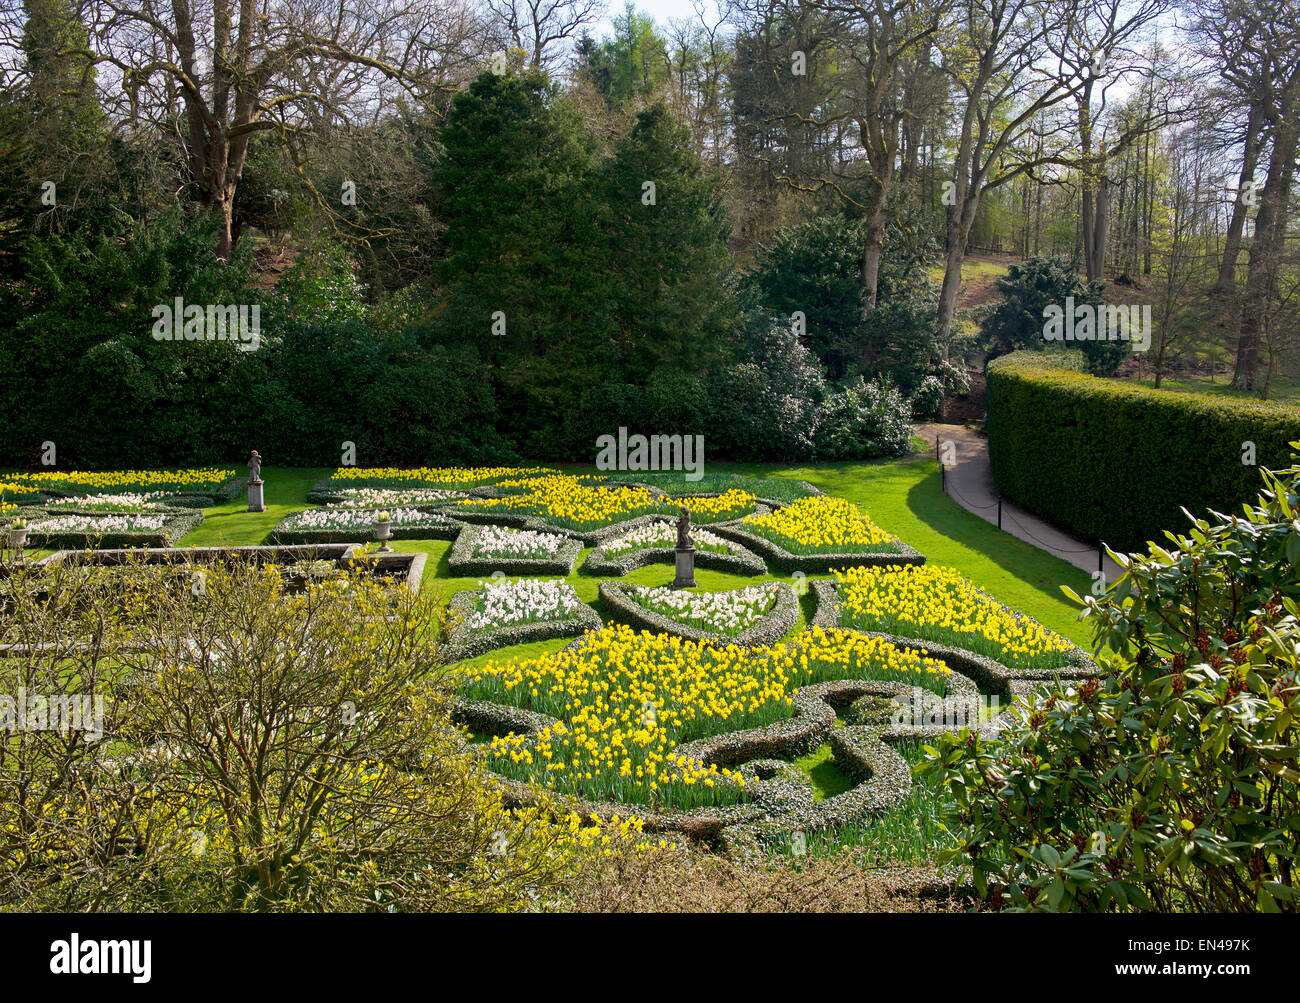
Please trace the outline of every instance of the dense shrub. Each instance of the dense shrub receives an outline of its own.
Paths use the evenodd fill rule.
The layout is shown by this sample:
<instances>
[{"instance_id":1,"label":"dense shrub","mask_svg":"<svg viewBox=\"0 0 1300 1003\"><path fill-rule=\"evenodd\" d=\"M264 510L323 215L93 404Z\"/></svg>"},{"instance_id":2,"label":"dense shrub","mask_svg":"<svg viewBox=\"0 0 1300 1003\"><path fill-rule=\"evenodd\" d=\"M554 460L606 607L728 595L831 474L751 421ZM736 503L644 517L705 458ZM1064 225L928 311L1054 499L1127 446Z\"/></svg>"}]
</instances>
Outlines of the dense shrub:
<instances>
[{"instance_id":1,"label":"dense shrub","mask_svg":"<svg viewBox=\"0 0 1300 1003\"><path fill-rule=\"evenodd\" d=\"M1045 308L1052 305L1063 308L1068 297L1077 305L1099 305L1102 301L1102 290L1100 284L1084 282L1069 259L1058 256L1036 256L1009 266L1006 274L997 278L995 284L1003 299L981 323L981 340L991 359L1021 349L1041 351L1047 346L1044 338ZM1122 341L1081 341L1072 344L1084 357L1087 370L1096 375L1111 376L1129 352L1129 343Z\"/></svg>"},{"instance_id":2,"label":"dense shrub","mask_svg":"<svg viewBox=\"0 0 1300 1003\"><path fill-rule=\"evenodd\" d=\"M1103 598L1087 597L1085 618L1093 622L1098 649L1110 648L1105 674L1063 692L1044 693L1019 712L1020 722L996 741L945 735L930 769L946 782L951 826L961 841L948 856L973 864L977 888L1004 906L1065 911L1267 911L1300 909L1300 772L1296 768L1300 706L1300 580L1296 572L1300 541L1293 519L1300 496L1300 467L1277 477L1264 473L1266 491L1244 518L1202 520L1173 546L1137 556Z\"/></svg>"},{"instance_id":3,"label":"dense shrub","mask_svg":"<svg viewBox=\"0 0 1300 1003\"><path fill-rule=\"evenodd\" d=\"M1249 400L1173 393L1039 365L1034 356L1020 355L993 362L988 373L988 418L992 472L999 490L1008 498L1085 541L1103 541L1115 548L1132 549L1187 525L1183 507L1197 514L1209 509L1232 513L1253 496L1257 468L1242 463L1250 442L1254 444L1258 465L1276 469L1287 463L1288 443L1300 437L1300 412L1295 407Z\"/></svg>"},{"instance_id":4,"label":"dense shrub","mask_svg":"<svg viewBox=\"0 0 1300 1003\"><path fill-rule=\"evenodd\" d=\"M86 741L81 730L21 729L6 738L6 755L0 758L0 909L63 911L511 911L551 897L562 883L582 838L552 821L548 806L520 814L507 811L451 727L445 690L440 680L438 620L427 599L353 575L290 594L280 576L251 565L203 568L201 590L189 587L198 572L161 566L128 566L135 587L91 569L20 570L6 579L6 629L33 652L0 665L4 692L94 693L105 698L100 741ZM97 638L92 651L76 647L86 632ZM144 626L129 628L132 611Z\"/></svg>"},{"instance_id":5,"label":"dense shrub","mask_svg":"<svg viewBox=\"0 0 1300 1003\"><path fill-rule=\"evenodd\" d=\"M860 377L828 396L822 404L814 437L815 455L820 460L838 460L905 455L910 447L912 406L896 388L885 382L865 382Z\"/></svg>"},{"instance_id":6,"label":"dense shrub","mask_svg":"<svg viewBox=\"0 0 1300 1003\"><path fill-rule=\"evenodd\" d=\"M869 316L863 308L861 274L866 223L835 214L825 214L787 227L777 232L770 246L761 250L753 271L745 277L744 290L758 307L788 324L796 312L804 315L807 344L835 380L860 374L867 378L888 377L908 395L933 371L942 354L937 339L936 311L937 291L924 270L924 254L929 248L894 218L889 221L878 279L877 307Z\"/></svg>"}]
</instances>

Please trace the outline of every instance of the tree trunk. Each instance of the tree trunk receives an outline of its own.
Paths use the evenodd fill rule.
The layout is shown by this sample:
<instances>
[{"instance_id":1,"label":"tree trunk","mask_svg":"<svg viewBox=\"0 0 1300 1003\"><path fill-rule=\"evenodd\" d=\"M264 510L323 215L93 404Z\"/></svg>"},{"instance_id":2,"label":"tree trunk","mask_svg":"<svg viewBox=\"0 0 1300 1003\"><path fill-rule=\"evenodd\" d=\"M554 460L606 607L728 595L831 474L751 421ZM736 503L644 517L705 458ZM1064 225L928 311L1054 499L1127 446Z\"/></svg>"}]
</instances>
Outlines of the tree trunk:
<instances>
[{"instance_id":1,"label":"tree trunk","mask_svg":"<svg viewBox=\"0 0 1300 1003\"><path fill-rule=\"evenodd\" d=\"M1243 162L1239 177L1238 189L1234 203L1215 290L1218 293L1230 293L1235 285L1236 267L1240 252L1245 223L1249 208L1245 201L1244 189L1252 180L1256 171L1262 146L1263 134L1260 121L1261 115L1258 104L1252 102L1249 109L1244 142Z\"/></svg>"},{"instance_id":2,"label":"tree trunk","mask_svg":"<svg viewBox=\"0 0 1300 1003\"><path fill-rule=\"evenodd\" d=\"M947 246L945 272L939 298L937 322L940 338L946 345L955 315L955 306L961 282L961 270L964 257L964 238L961 232L961 225L957 207L951 207L947 229Z\"/></svg>"},{"instance_id":3,"label":"tree trunk","mask_svg":"<svg viewBox=\"0 0 1300 1003\"><path fill-rule=\"evenodd\" d=\"M1261 196L1251 248L1242 307L1235 368L1232 384L1237 389L1253 391L1255 387L1261 336L1273 288L1274 272L1285 241L1285 200L1289 197L1297 145L1297 126L1285 115L1275 132L1267 180Z\"/></svg>"},{"instance_id":4,"label":"tree trunk","mask_svg":"<svg viewBox=\"0 0 1300 1003\"><path fill-rule=\"evenodd\" d=\"M866 316L870 316L876 310L878 294L878 278L886 226L886 217L883 194L867 221L866 241L864 247L861 280L863 309Z\"/></svg>"},{"instance_id":5,"label":"tree trunk","mask_svg":"<svg viewBox=\"0 0 1300 1003\"><path fill-rule=\"evenodd\" d=\"M1098 176L1095 197L1096 201L1092 239L1092 256L1089 266L1089 281L1103 281L1105 256L1108 230L1109 204L1109 194L1110 182L1108 177L1103 173Z\"/></svg>"}]
</instances>

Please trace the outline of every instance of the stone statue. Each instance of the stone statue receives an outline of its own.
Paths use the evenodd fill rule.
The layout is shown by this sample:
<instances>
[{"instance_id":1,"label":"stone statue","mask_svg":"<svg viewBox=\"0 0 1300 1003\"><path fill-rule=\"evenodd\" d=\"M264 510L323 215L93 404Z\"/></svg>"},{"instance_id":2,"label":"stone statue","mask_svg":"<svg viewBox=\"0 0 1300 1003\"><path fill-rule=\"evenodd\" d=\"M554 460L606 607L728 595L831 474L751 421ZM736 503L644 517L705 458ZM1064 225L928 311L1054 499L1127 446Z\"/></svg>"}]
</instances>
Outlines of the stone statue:
<instances>
[{"instance_id":1,"label":"stone statue","mask_svg":"<svg viewBox=\"0 0 1300 1003\"><path fill-rule=\"evenodd\" d=\"M252 450L247 464L250 474L249 479L251 483L256 483L260 481L260 474L262 461L260 455L257 450Z\"/></svg>"},{"instance_id":2,"label":"stone statue","mask_svg":"<svg viewBox=\"0 0 1300 1003\"><path fill-rule=\"evenodd\" d=\"M690 533L690 509L684 505L680 509L681 513L676 523L677 531L677 549L693 549Z\"/></svg>"},{"instance_id":3,"label":"stone statue","mask_svg":"<svg viewBox=\"0 0 1300 1003\"><path fill-rule=\"evenodd\" d=\"M674 555L676 575L670 587L674 589L695 588L694 569L695 552L690 535L690 509L683 504L680 516L676 523L677 531L677 547Z\"/></svg>"}]
</instances>

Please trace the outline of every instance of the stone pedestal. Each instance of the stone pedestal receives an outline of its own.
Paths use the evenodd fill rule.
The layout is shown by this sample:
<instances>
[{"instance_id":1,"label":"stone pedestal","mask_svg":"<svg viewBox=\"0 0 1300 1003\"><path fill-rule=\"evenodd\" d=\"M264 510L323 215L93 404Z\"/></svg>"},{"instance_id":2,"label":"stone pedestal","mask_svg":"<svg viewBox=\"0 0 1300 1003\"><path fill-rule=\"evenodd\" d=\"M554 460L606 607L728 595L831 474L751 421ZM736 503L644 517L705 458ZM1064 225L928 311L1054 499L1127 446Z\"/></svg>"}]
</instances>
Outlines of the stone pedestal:
<instances>
[{"instance_id":1,"label":"stone pedestal","mask_svg":"<svg viewBox=\"0 0 1300 1003\"><path fill-rule=\"evenodd\" d=\"M692 588L696 586L694 575L694 566L695 550L693 546L684 548L680 547L675 548L675 578L671 585L672 588Z\"/></svg>"},{"instance_id":2,"label":"stone pedestal","mask_svg":"<svg viewBox=\"0 0 1300 1003\"><path fill-rule=\"evenodd\" d=\"M263 498L263 488L264 482L259 479L254 480L250 479L248 482L248 512L263 512L266 510Z\"/></svg>"}]
</instances>

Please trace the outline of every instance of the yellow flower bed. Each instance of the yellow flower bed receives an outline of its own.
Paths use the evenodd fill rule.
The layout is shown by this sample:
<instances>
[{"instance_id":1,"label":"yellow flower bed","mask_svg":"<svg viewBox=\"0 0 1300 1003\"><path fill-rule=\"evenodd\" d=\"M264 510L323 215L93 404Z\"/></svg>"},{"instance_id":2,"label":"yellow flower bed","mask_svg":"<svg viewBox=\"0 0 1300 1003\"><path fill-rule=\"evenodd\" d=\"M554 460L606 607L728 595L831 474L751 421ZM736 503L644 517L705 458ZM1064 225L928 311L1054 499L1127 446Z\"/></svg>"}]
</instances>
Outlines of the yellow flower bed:
<instances>
[{"instance_id":1,"label":"yellow flower bed","mask_svg":"<svg viewBox=\"0 0 1300 1003\"><path fill-rule=\"evenodd\" d=\"M525 468L503 467L425 467L405 469L388 467L379 468L341 467L329 477L330 482L351 486L390 487L435 487L458 488L490 483L517 483L523 480L558 472L542 467Z\"/></svg>"},{"instance_id":2,"label":"yellow flower bed","mask_svg":"<svg viewBox=\"0 0 1300 1003\"><path fill-rule=\"evenodd\" d=\"M499 482L499 488L520 488L518 492L498 498L461 500L460 505L478 511L506 511L537 517L560 527L580 530L596 528L651 513L674 514L684 502L690 507L694 519L699 522L712 522L736 518L754 508L754 496L740 489L731 489L717 496L674 500L655 495L645 488L633 486L621 487L593 486L584 484L582 478L557 474Z\"/></svg>"},{"instance_id":3,"label":"yellow flower bed","mask_svg":"<svg viewBox=\"0 0 1300 1003\"><path fill-rule=\"evenodd\" d=\"M216 490L238 475L240 471L230 468L204 468L169 470L81 471L50 471L13 475L15 486L21 491L59 490L82 493L108 493L132 491L188 491L203 492ZM0 491L4 491L9 485L0 485Z\"/></svg>"},{"instance_id":4,"label":"yellow flower bed","mask_svg":"<svg viewBox=\"0 0 1300 1003\"><path fill-rule=\"evenodd\" d=\"M492 662L469 671L461 688L466 697L528 708L560 719L530 740L524 736L493 737L487 754L490 767L501 774L568 793L628 803L689 807L738 803L744 797L744 781L737 773L682 756L675 748L696 739L769 724L792 715L792 697L801 685L836 679L870 679L906 682L944 692L950 671L943 663L853 631L812 629L792 642L750 651L733 646L719 648L618 625L590 634L584 646L520 663Z\"/></svg>"},{"instance_id":5,"label":"yellow flower bed","mask_svg":"<svg viewBox=\"0 0 1300 1003\"><path fill-rule=\"evenodd\" d=\"M842 602L841 625L953 645L982 654L1013 668L1055 668L1064 664L1064 655L1072 649L1070 642L1022 614L1011 611L961 577L954 569L926 564L920 566L854 567L836 574Z\"/></svg>"},{"instance_id":6,"label":"yellow flower bed","mask_svg":"<svg viewBox=\"0 0 1300 1003\"><path fill-rule=\"evenodd\" d=\"M887 553L896 551L897 539L883 530L853 504L845 499L823 495L800 499L766 515L751 515L742 521L746 528L770 540L789 552L802 555L828 553Z\"/></svg>"}]
</instances>

